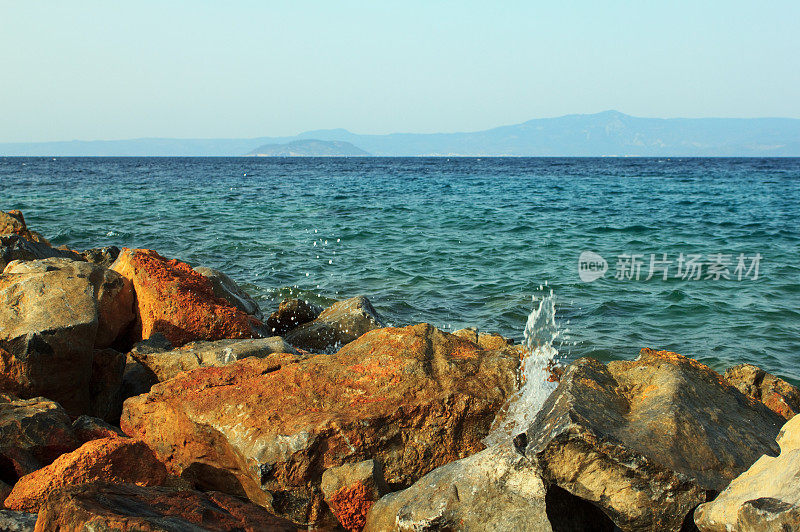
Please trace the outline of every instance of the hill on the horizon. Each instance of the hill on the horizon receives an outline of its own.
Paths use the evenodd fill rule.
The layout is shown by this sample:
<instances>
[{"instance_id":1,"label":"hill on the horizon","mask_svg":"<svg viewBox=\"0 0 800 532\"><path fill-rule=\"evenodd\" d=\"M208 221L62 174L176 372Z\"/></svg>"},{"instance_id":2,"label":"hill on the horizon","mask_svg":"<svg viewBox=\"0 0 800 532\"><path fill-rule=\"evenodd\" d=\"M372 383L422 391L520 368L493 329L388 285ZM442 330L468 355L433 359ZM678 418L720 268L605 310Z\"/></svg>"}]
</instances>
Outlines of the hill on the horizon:
<instances>
[{"instance_id":1,"label":"hill on the horizon","mask_svg":"<svg viewBox=\"0 0 800 532\"><path fill-rule=\"evenodd\" d=\"M728 119L724 118L666 119L633 117L616 111L607 111L602 113L530 120L524 123L475 132L458 133L363 135L340 129L312 131L292 137L268 137L252 139L140 139L109 141L81 141L34 143L0 143L0 156L239 156L250 154L265 145L285 145L293 142L310 140L349 143L354 148L378 156L642 156L665 157L767 157L800 156L800 119L775 118Z\"/></svg>"},{"instance_id":2,"label":"hill on the horizon","mask_svg":"<svg viewBox=\"0 0 800 532\"><path fill-rule=\"evenodd\" d=\"M297 140L292 142L279 144L266 144L259 147L247 154L248 156L265 157L318 157L357 156L369 156L369 153L355 146L349 142L341 141L328 141L313 139Z\"/></svg>"}]
</instances>

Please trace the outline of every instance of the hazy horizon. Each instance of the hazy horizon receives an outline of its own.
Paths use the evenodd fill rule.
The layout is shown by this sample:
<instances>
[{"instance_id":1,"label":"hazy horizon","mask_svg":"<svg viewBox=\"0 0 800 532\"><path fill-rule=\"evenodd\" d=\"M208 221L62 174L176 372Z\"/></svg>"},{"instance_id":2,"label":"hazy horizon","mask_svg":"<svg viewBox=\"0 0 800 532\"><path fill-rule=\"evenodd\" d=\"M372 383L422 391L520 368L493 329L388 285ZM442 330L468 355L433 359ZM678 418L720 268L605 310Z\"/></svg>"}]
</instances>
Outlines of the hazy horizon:
<instances>
[{"instance_id":1,"label":"hazy horizon","mask_svg":"<svg viewBox=\"0 0 800 532\"><path fill-rule=\"evenodd\" d=\"M275 4L240 0L223 4L176 1L165 4L149 0L127 5L90 0L62 3L51 1L20 3L0 0L0 46L4 77L0 97L5 103L0 142L44 142L80 139L194 138L198 139L280 137L318 129L342 128L362 134L472 132L533 119L616 109L634 116L670 118L800 117L800 69L795 68L800 49L795 26L800 17L800 3L783 0L759 5L744 1L675 2L665 5L577 1L568 5L538 5L516 2L488 6L479 2L340 2L335 5L318 1Z\"/></svg>"}]
</instances>

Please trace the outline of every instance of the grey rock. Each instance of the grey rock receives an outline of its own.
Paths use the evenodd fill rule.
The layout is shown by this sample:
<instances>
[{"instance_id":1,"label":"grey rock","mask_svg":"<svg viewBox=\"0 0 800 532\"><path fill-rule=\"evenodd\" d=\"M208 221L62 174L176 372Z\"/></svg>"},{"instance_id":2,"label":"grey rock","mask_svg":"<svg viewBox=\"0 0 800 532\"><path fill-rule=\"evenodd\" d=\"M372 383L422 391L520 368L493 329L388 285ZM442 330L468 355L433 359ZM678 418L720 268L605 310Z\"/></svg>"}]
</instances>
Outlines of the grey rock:
<instances>
[{"instance_id":1,"label":"grey rock","mask_svg":"<svg viewBox=\"0 0 800 532\"><path fill-rule=\"evenodd\" d=\"M101 248L94 248L83 251L80 254L83 259L91 263L108 268L112 265L120 253L120 249L114 245Z\"/></svg>"},{"instance_id":2,"label":"grey rock","mask_svg":"<svg viewBox=\"0 0 800 532\"><path fill-rule=\"evenodd\" d=\"M663 530L680 530L686 516L711 493L720 491L765 453L776 454L778 449L774 441L783 419L763 405L748 398L726 383L721 376L703 364L674 353L643 349L636 361L616 361L605 365L593 359L579 359L568 367L558 387L544 404L527 433L527 455L539 464L545 480L599 506L617 526L626 531Z\"/></svg>"},{"instance_id":3,"label":"grey rock","mask_svg":"<svg viewBox=\"0 0 800 532\"><path fill-rule=\"evenodd\" d=\"M237 308L248 314L253 316L259 320L263 320L263 315L256 301L236 283L236 282L223 272L211 268L203 267L196 267L195 271L208 279L212 284L214 295L219 298L224 299Z\"/></svg>"},{"instance_id":4,"label":"grey rock","mask_svg":"<svg viewBox=\"0 0 800 532\"><path fill-rule=\"evenodd\" d=\"M32 513L22 512L0 509L0 532L33 532L37 521L37 513Z\"/></svg>"},{"instance_id":5,"label":"grey rock","mask_svg":"<svg viewBox=\"0 0 800 532\"><path fill-rule=\"evenodd\" d=\"M800 530L800 442L800 415L785 423L777 439L781 451L778 457L763 456L746 471L732 481L728 487L711 502L700 505L694 513L694 520L699 529L704 532L752 532L768 530Z\"/></svg>"},{"instance_id":6,"label":"grey rock","mask_svg":"<svg viewBox=\"0 0 800 532\"><path fill-rule=\"evenodd\" d=\"M45 243L28 240L22 236L14 234L9 235L0 236L0 273L2 273L6 266L13 261L26 261L50 258L65 258L82 261L82 257L76 253L71 251L56 249Z\"/></svg>"},{"instance_id":7,"label":"grey rock","mask_svg":"<svg viewBox=\"0 0 800 532\"><path fill-rule=\"evenodd\" d=\"M278 310L270 315L265 324L270 334L275 335L282 335L299 326L312 321L316 319L324 309L320 306L304 300L296 299L285 299L279 305Z\"/></svg>"},{"instance_id":8,"label":"grey rock","mask_svg":"<svg viewBox=\"0 0 800 532\"><path fill-rule=\"evenodd\" d=\"M323 352L335 350L358 338L367 332L385 326L377 312L365 296L357 296L336 303L326 309L314 320L298 327L289 332L285 337L287 342L301 349L316 352Z\"/></svg>"}]
</instances>

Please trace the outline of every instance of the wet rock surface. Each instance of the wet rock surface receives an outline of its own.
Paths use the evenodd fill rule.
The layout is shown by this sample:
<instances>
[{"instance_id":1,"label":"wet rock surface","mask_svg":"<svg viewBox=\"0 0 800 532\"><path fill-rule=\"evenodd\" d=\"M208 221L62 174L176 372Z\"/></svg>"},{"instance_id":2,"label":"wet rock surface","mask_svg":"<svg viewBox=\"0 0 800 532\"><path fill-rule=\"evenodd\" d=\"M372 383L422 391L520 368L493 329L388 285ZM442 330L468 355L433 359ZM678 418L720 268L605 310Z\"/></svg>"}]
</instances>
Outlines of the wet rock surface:
<instances>
[{"instance_id":1,"label":"wet rock surface","mask_svg":"<svg viewBox=\"0 0 800 532\"><path fill-rule=\"evenodd\" d=\"M727 369L724 375L726 380L744 394L764 403L766 406L786 419L790 419L800 411L800 389L752 364L742 364Z\"/></svg>"},{"instance_id":2,"label":"wet rock surface","mask_svg":"<svg viewBox=\"0 0 800 532\"><path fill-rule=\"evenodd\" d=\"M89 527L96 532L109 532L123 530L150 532L226 532L235 531L258 532L297 531L297 527L290 522L275 516L263 508L223 493L215 492L205 493L159 487L143 487L127 484L92 483L55 491L48 498L38 514L37 531L59 531L85 530Z\"/></svg>"},{"instance_id":3,"label":"wet rock surface","mask_svg":"<svg viewBox=\"0 0 800 532\"><path fill-rule=\"evenodd\" d=\"M320 306L301 299L285 299L279 304L279 308L269 316L265 323L270 334L277 335L282 335L293 329L317 319L324 309Z\"/></svg>"},{"instance_id":4,"label":"wet rock surface","mask_svg":"<svg viewBox=\"0 0 800 532\"><path fill-rule=\"evenodd\" d=\"M369 332L334 355L321 355L305 358L287 354L241 360L226 367L197 369L155 386L149 394L126 400L121 426L126 433L146 441L174 472L210 489L219 489L238 495L245 494L257 502L274 507L297 522L314 522L324 510L319 485L323 472L330 467L372 458L382 463L388 484L403 488L435 468L478 451L497 411L515 389L518 357L501 352L483 350L471 343L425 324L402 328L387 328ZM268 490L275 499L256 498Z\"/></svg>"},{"instance_id":5,"label":"wet rock surface","mask_svg":"<svg viewBox=\"0 0 800 532\"><path fill-rule=\"evenodd\" d=\"M780 456L774 457L765 455L760 458L746 471L732 481L728 487L711 502L699 506L694 514L694 520L700 530L704 532L750 531L773 530L800 530L800 487L797 482L800 477L800 418L794 416L782 429L777 439L780 449Z\"/></svg>"},{"instance_id":6,"label":"wet rock surface","mask_svg":"<svg viewBox=\"0 0 800 532\"><path fill-rule=\"evenodd\" d=\"M225 300L230 304L248 314L253 316L259 320L263 319L262 313L256 301L231 278L221 271L205 267L196 267L195 271L210 281L215 296Z\"/></svg>"},{"instance_id":7,"label":"wet rock surface","mask_svg":"<svg viewBox=\"0 0 800 532\"><path fill-rule=\"evenodd\" d=\"M78 414L89 412L91 399L89 390L95 348L109 347L133 319L133 294L130 284L115 272L84 262L77 262L65 259L47 259L10 264L0 277L0 390L23 397L45 396L58 401L71 413Z\"/></svg>"},{"instance_id":8,"label":"wet rock surface","mask_svg":"<svg viewBox=\"0 0 800 532\"><path fill-rule=\"evenodd\" d=\"M252 328L260 323L226 301L215 296L211 282L186 264L176 260L168 260L154 251L138 249L133 250L124 248L111 268L132 282L136 295L136 319L130 338L133 343L149 337L154 333L161 333L176 347L194 340L216 340L228 338L250 338L256 335Z\"/></svg>"},{"instance_id":9,"label":"wet rock surface","mask_svg":"<svg viewBox=\"0 0 800 532\"><path fill-rule=\"evenodd\" d=\"M97 481L116 483L128 483L146 486L162 485L166 479L166 470L163 464L157 460L153 452L142 442L127 438L113 437L89 441L74 451L62 455L49 465L20 478L5 501L6 508L23 511L37 511L51 492L61 488Z\"/></svg>"},{"instance_id":10,"label":"wet rock surface","mask_svg":"<svg viewBox=\"0 0 800 532\"><path fill-rule=\"evenodd\" d=\"M369 331L383 327L384 323L366 297L358 296L336 303L321 312L316 319L293 329L285 335L285 339L291 344L302 349L314 352L323 352L341 347L358 338Z\"/></svg>"},{"instance_id":11,"label":"wet rock surface","mask_svg":"<svg viewBox=\"0 0 800 532\"><path fill-rule=\"evenodd\" d=\"M177 349L167 351L131 352L131 356L148 370L153 373L160 382L176 377L180 372L197 369L202 367L223 366L248 357L257 357L262 358L275 353L289 353L299 356L299 352L280 337L258 339L205 341L191 342Z\"/></svg>"},{"instance_id":12,"label":"wet rock surface","mask_svg":"<svg viewBox=\"0 0 800 532\"><path fill-rule=\"evenodd\" d=\"M545 480L597 505L623 530L679 530L686 516L709 496L724 489L728 483L765 453L778 454L775 438L783 419L762 404L741 394L705 365L675 353L643 349L636 361L616 361L605 365L593 359L579 359L568 367L558 387L545 403L527 434L527 455L538 462Z\"/></svg>"},{"instance_id":13,"label":"wet rock surface","mask_svg":"<svg viewBox=\"0 0 800 532\"><path fill-rule=\"evenodd\" d=\"M94 248L80 252L81 257L88 262L108 268L113 264L119 255L121 250L115 246L106 246L108 247Z\"/></svg>"}]
</instances>

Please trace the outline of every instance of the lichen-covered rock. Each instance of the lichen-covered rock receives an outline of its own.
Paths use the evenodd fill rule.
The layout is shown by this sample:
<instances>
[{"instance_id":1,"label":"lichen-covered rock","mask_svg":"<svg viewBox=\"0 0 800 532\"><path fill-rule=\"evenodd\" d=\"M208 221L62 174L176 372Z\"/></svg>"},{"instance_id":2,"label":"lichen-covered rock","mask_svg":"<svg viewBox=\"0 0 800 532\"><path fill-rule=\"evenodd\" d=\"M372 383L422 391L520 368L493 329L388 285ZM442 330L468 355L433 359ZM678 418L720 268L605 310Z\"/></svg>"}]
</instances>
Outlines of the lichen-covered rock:
<instances>
[{"instance_id":1,"label":"lichen-covered rock","mask_svg":"<svg viewBox=\"0 0 800 532\"><path fill-rule=\"evenodd\" d=\"M22 236L15 234L10 235L0 236L0 272L1 274L8 264L14 261L26 261L50 258L68 258L74 260L84 260L81 256L71 251L66 251L53 248L47 244L28 240Z\"/></svg>"},{"instance_id":2,"label":"lichen-covered rock","mask_svg":"<svg viewBox=\"0 0 800 532\"><path fill-rule=\"evenodd\" d=\"M275 516L263 508L223 493L215 492L202 493L189 490L178 490L162 487L143 487L127 484L91 483L55 491L49 496L39 512L36 532L91 530L95 532L137 531L146 532L226 532L234 531L259 532L297 531L298 527L290 522Z\"/></svg>"},{"instance_id":3,"label":"lichen-covered rock","mask_svg":"<svg viewBox=\"0 0 800 532\"><path fill-rule=\"evenodd\" d=\"M774 439L783 419L759 402L745 396L725 382L721 376L701 363L671 352L643 349L636 361L615 361L605 365L593 359L579 359L568 367L558 387L545 403L527 434L527 455L540 464L544 478L577 496L595 503L623 530L679 530L687 514L711 493L719 491L763 454L778 452Z\"/></svg>"},{"instance_id":4,"label":"lichen-covered rock","mask_svg":"<svg viewBox=\"0 0 800 532\"><path fill-rule=\"evenodd\" d=\"M20 478L5 501L5 507L12 510L29 511L37 511L50 493L56 489L98 481L114 483L128 483L145 486L153 486L162 485L166 479L166 469L145 443L127 438L114 437L89 441L74 451L62 455L49 465Z\"/></svg>"},{"instance_id":5,"label":"lichen-covered rock","mask_svg":"<svg viewBox=\"0 0 800 532\"><path fill-rule=\"evenodd\" d=\"M108 347L133 319L133 294L130 283L117 273L95 265L63 258L11 263L0 277L0 390L23 397L45 396L59 402L68 411L75 414L87 413L89 407L94 349Z\"/></svg>"},{"instance_id":6,"label":"lichen-covered rock","mask_svg":"<svg viewBox=\"0 0 800 532\"><path fill-rule=\"evenodd\" d=\"M325 501L341 525L348 531L360 531L364 528L367 513L373 504L383 495L389 491L384 479L382 465L374 460L370 459L362 462L345 464L327 469L322 475L321 486Z\"/></svg>"},{"instance_id":7,"label":"lichen-covered rock","mask_svg":"<svg viewBox=\"0 0 800 532\"><path fill-rule=\"evenodd\" d=\"M82 415L75 419L72 424L72 429L76 437L83 443L94 440L119 436L124 438L125 434L120 429L100 419L86 415Z\"/></svg>"},{"instance_id":8,"label":"lichen-covered rock","mask_svg":"<svg viewBox=\"0 0 800 532\"><path fill-rule=\"evenodd\" d=\"M411 327L373 330L333 355L321 355L305 358L285 353L245 359L228 366L196 369L154 386L150 393L126 400L121 422L124 432L147 442L175 473L191 479L205 489L217 489L258 500L265 490L275 494L274 508L298 522L313 522L325 513L319 486L325 468L372 458L383 463L387 482L396 486L407 486L434 468L479 451L494 417L516 386L519 357L499 351L488 351L424 323Z\"/></svg>"},{"instance_id":9,"label":"lichen-covered rock","mask_svg":"<svg viewBox=\"0 0 800 532\"><path fill-rule=\"evenodd\" d=\"M785 424L778 436L777 442L780 447L780 455L776 457L764 455L746 471L733 480L713 501L700 505L694 513L694 520L699 529L704 532L753 532L769 530L783 531L800 530L800 463L800 416L794 418Z\"/></svg>"},{"instance_id":10,"label":"lichen-covered rock","mask_svg":"<svg viewBox=\"0 0 800 532\"><path fill-rule=\"evenodd\" d=\"M32 399L19 399L12 396L0 394L0 480L12 486L22 476L30 473L50 463L63 453L72 451L81 445L72 430L70 418L61 406L54 402L40 397Z\"/></svg>"},{"instance_id":11,"label":"lichen-covered rock","mask_svg":"<svg viewBox=\"0 0 800 532\"><path fill-rule=\"evenodd\" d=\"M769 408L788 420L800 411L800 389L752 364L742 364L727 369L724 375L726 380L744 394L762 402Z\"/></svg>"},{"instance_id":12,"label":"lichen-covered rock","mask_svg":"<svg viewBox=\"0 0 800 532\"><path fill-rule=\"evenodd\" d=\"M535 464L514 448L510 441L433 470L407 489L384 496L369 511L364 530L377 532L422 530L501 531L523 530L546 532L552 530L546 509L546 489Z\"/></svg>"},{"instance_id":13,"label":"lichen-covered rock","mask_svg":"<svg viewBox=\"0 0 800 532\"><path fill-rule=\"evenodd\" d=\"M6 212L0 211L0 236L16 234L30 241L44 244L50 246L49 242L37 232L29 230L22 214L19 210L12 210Z\"/></svg>"},{"instance_id":14,"label":"lichen-covered rock","mask_svg":"<svg viewBox=\"0 0 800 532\"><path fill-rule=\"evenodd\" d=\"M246 292L231 278L226 274L220 271L206 267L196 267L194 270L210 281L212 286L214 295L217 297L225 300L232 305L249 315L253 316L259 320L263 320L263 315L257 302Z\"/></svg>"},{"instance_id":15,"label":"lichen-covered rock","mask_svg":"<svg viewBox=\"0 0 800 532\"><path fill-rule=\"evenodd\" d=\"M369 331L383 327L383 322L367 298L359 295L336 303L321 312L317 318L291 330L285 337L289 343L302 349L314 352L323 352L338 348L358 338Z\"/></svg>"},{"instance_id":16,"label":"lichen-covered rock","mask_svg":"<svg viewBox=\"0 0 800 532\"><path fill-rule=\"evenodd\" d=\"M94 416L109 422L118 423L122 402L122 384L126 363L126 356L118 351L109 348L101 350L95 350L92 365L92 375L90 383L90 413Z\"/></svg>"},{"instance_id":17,"label":"lichen-covered rock","mask_svg":"<svg viewBox=\"0 0 800 532\"><path fill-rule=\"evenodd\" d=\"M228 338L249 338L257 336L253 329L259 322L226 301L215 296L211 282L188 265L176 260L168 260L154 251L138 249L133 250L124 248L111 268L131 281L135 290L137 304L135 324L132 331L131 341L137 342L149 337L155 332L161 333L174 345L178 346L194 340L216 340Z\"/></svg>"},{"instance_id":18,"label":"lichen-covered rock","mask_svg":"<svg viewBox=\"0 0 800 532\"><path fill-rule=\"evenodd\" d=\"M94 248L83 251L78 254L88 262L108 268L113 264L119 255L120 249L114 245L101 248Z\"/></svg>"},{"instance_id":19,"label":"lichen-covered rock","mask_svg":"<svg viewBox=\"0 0 800 532\"><path fill-rule=\"evenodd\" d=\"M279 337L256 339L204 341L192 342L176 349L167 351L131 352L131 356L139 362L156 376L159 382L173 378L183 371L193 370L201 367L220 366L226 365L247 357L258 357L262 358L270 354L281 353L299 354L297 350Z\"/></svg>"},{"instance_id":20,"label":"lichen-covered rock","mask_svg":"<svg viewBox=\"0 0 800 532\"><path fill-rule=\"evenodd\" d=\"M0 509L0 532L34 532L37 519L37 513L22 512Z\"/></svg>"},{"instance_id":21,"label":"lichen-covered rock","mask_svg":"<svg viewBox=\"0 0 800 532\"><path fill-rule=\"evenodd\" d=\"M299 326L310 322L318 318L324 309L318 305L299 299L284 299L279 305L278 310L272 313L266 321L265 325L270 334L281 335Z\"/></svg>"}]
</instances>

